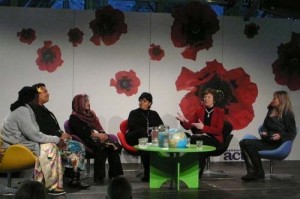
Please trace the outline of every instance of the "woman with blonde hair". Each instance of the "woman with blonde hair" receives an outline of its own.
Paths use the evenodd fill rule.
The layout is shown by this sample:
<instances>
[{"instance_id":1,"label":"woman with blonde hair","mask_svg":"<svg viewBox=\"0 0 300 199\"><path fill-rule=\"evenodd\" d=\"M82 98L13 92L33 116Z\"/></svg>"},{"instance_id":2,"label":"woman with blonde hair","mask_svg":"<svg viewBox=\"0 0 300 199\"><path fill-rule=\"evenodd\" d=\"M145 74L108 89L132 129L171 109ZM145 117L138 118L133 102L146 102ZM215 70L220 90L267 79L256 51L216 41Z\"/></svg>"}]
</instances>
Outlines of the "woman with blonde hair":
<instances>
[{"instance_id":1,"label":"woman with blonde hair","mask_svg":"<svg viewBox=\"0 0 300 199\"><path fill-rule=\"evenodd\" d=\"M263 179L265 176L260 157L258 151L265 150L272 150L277 148L285 141L294 139L296 135L296 124L294 116L290 99L286 91L277 91L273 93L273 98L271 102L268 107L268 111L262 126L259 131L261 138L260 140L256 139L244 139L239 142L240 146L242 155L244 159L247 170L247 175L242 176L242 180L247 181L254 181L259 179Z\"/></svg>"}]
</instances>

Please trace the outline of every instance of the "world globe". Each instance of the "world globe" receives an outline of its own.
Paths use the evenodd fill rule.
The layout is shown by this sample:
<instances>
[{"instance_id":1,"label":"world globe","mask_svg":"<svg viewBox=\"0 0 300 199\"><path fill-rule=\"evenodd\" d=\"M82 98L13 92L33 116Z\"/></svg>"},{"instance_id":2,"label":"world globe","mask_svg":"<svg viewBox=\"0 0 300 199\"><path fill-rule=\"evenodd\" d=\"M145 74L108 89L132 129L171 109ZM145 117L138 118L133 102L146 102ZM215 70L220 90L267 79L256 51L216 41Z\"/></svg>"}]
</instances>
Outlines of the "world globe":
<instances>
[{"instance_id":1,"label":"world globe","mask_svg":"<svg viewBox=\"0 0 300 199\"><path fill-rule=\"evenodd\" d=\"M170 129L169 134L169 147L172 148L186 148L187 146L187 139L186 134L182 131L180 131L176 129Z\"/></svg>"}]
</instances>

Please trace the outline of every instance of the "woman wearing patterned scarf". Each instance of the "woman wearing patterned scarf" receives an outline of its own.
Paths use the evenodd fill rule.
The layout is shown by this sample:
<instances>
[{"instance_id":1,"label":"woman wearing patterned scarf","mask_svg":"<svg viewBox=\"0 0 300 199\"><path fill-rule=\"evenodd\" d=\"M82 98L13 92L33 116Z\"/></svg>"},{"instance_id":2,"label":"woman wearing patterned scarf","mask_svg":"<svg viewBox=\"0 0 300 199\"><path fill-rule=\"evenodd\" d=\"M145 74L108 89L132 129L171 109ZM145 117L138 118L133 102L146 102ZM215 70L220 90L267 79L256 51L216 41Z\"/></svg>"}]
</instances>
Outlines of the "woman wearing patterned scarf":
<instances>
[{"instance_id":1,"label":"woman wearing patterned scarf","mask_svg":"<svg viewBox=\"0 0 300 199\"><path fill-rule=\"evenodd\" d=\"M115 144L110 141L109 136L105 132L102 127L99 120L94 111L90 109L90 104L88 95L83 94L79 94L74 97L72 103L72 108L73 112L70 116L69 122L72 133L80 137L87 146L93 149L94 154L95 158L94 167L94 181L97 183L103 183L105 176L105 165L106 159L108 159L109 167L108 174L110 178L113 178L123 174L123 171L119 155L119 148Z\"/></svg>"}]
</instances>

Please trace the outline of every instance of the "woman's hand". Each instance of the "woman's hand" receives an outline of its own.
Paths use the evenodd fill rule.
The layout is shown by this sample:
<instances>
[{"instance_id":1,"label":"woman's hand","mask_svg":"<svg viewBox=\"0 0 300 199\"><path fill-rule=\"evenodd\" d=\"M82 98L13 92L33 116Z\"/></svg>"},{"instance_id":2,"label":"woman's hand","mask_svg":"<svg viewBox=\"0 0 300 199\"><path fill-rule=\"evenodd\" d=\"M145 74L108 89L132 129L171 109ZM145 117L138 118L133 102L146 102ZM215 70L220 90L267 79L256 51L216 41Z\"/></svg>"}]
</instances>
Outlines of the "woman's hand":
<instances>
[{"instance_id":1,"label":"woman's hand","mask_svg":"<svg viewBox=\"0 0 300 199\"><path fill-rule=\"evenodd\" d=\"M198 129L202 130L204 127L204 126L203 122L199 119L198 118L198 123L192 123L191 125Z\"/></svg>"},{"instance_id":2,"label":"woman's hand","mask_svg":"<svg viewBox=\"0 0 300 199\"><path fill-rule=\"evenodd\" d=\"M281 139L281 137L279 133L277 133L273 134L273 136L271 138L271 139L276 141Z\"/></svg>"},{"instance_id":3,"label":"woman's hand","mask_svg":"<svg viewBox=\"0 0 300 199\"><path fill-rule=\"evenodd\" d=\"M62 133L60 138L63 140L67 140L71 139L71 136L68 134L64 132Z\"/></svg>"},{"instance_id":4,"label":"woman's hand","mask_svg":"<svg viewBox=\"0 0 300 199\"><path fill-rule=\"evenodd\" d=\"M177 113L176 119L180 121L181 122L188 122L188 121L184 116L183 114Z\"/></svg>"},{"instance_id":5,"label":"woman's hand","mask_svg":"<svg viewBox=\"0 0 300 199\"><path fill-rule=\"evenodd\" d=\"M57 145L58 148L61 149L66 149L67 145L66 144L62 138L60 138L60 140L58 144Z\"/></svg>"},{"instance_id":6,"label":"woman's hand","mask_svg":"<svg viewBox=\"0 0 300 199\"><path fill-rule=\"evenodd\" d=\"M102 142L106 141L108 139L108 135L104 133L98 133L98 137L101 141Z\"/></svg>"},{"instance_id":7,"label":"woman's hand","mask_svg":"<svg viewBox=\"0 0 300 199\"><path fill-rule=\"evenodd\" d=\"M260 135L265 136L267 136L267 132L260 132Z\"/></svg>"}]
</instances>

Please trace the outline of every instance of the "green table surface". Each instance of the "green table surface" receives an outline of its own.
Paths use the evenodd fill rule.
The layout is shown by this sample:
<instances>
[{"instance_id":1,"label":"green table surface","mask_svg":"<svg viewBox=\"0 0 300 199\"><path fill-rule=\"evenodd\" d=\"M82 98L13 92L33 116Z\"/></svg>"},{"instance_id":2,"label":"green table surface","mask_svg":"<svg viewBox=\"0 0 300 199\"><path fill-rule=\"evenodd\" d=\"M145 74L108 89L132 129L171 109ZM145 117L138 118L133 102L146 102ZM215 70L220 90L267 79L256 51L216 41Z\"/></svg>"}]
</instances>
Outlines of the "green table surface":
<instances>
[{"instance_id":1,"label":"green table surface","mask_svg":"<svg viewBox=\"0 0 300 199\"><path fill-rule=\"evenodd\" d=\"M212 146L204 145L198 148L196 145L192 144L187 148L163 148L156 146L155 146L150 143L148 143L146 147L142 147L138 145L135 145L134 147L139 150L145 151L160 152L177 153L175 152L184 153L190 153L203 152L214 151L216 148Z\"/></svg>"}]
</instances>

